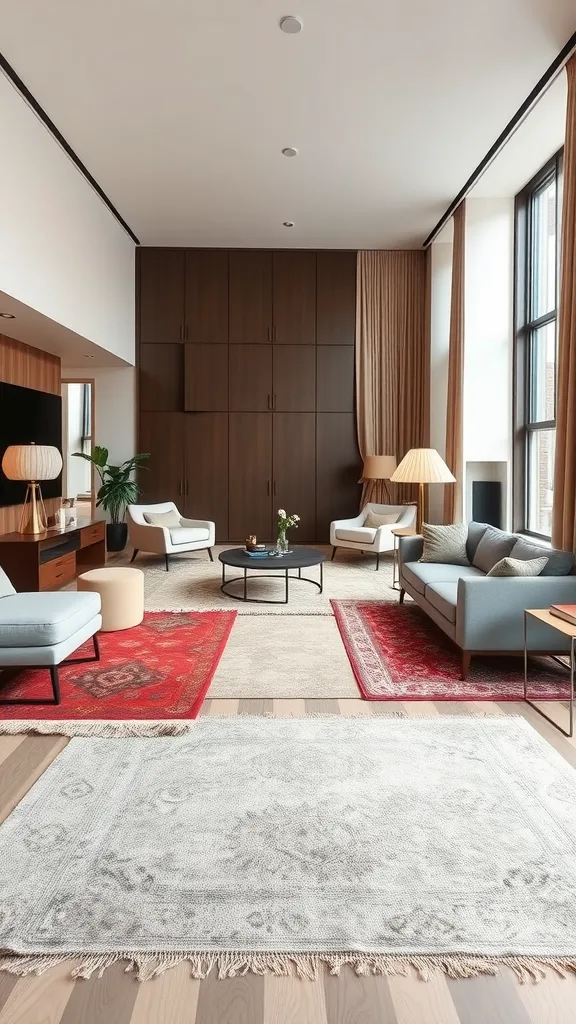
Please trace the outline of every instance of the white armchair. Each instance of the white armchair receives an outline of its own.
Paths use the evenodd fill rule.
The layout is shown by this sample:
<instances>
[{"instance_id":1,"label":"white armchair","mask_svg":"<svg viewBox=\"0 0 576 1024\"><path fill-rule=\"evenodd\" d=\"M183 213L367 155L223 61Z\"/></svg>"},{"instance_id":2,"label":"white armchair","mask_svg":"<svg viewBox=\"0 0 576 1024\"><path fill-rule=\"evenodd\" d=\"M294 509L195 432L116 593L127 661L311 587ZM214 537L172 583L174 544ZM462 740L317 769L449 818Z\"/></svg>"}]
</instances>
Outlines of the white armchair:
<instances>
[{"instance_id":1,"label":"white armchair","mask_svg":"<svg viewBox=\"0 0 576 1024\"><path fill-rule=\"evenodd\" d=\"M330 541L333 547L331 558L333 561L338 547L365 552L372 552L376 554L376 570L380 569L380 553L393 550L394 542L393 529L414 527L416 520L416 505L388 505L368 503L359 515L354 518L331 522ZM364 525L370 512L378 516L395 517L394 521L375 528Z\"/></svg>"},{"instance_id":2,"label":"white armchair","mask_svg":"<svg viewBox=\"0 0 576 1024\"><path fill-rule=\"evenodd\" d=\"M164 555L166 571L169 571L169 555L197 550L207 550L211 561L213 557L211 549L215 542L215 523L208 521L183 518L173 501L146 505L129 505L127 509L127 519L129 540L134 549L131 561L132 563L139 551L152 552ZM171 514L167 521L166 525L147 522L146 515L160 516Z\"/></svg>"}]
</instances>

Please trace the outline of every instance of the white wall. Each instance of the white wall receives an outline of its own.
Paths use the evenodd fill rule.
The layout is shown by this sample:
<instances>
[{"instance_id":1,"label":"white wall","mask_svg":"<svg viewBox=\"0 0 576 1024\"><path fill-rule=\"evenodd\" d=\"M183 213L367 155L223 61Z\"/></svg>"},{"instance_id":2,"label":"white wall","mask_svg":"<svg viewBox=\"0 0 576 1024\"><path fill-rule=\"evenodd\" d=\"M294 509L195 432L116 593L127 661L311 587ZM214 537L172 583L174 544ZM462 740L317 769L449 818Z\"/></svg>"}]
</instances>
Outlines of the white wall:
<instances>
[{"instance_id":1,"label":"white wall","mask_svg":"<svg viewBox=\"0 0 576 1024\"><path fill-rule=\"evenodd\" d=\"M514 231L514 202L513 198L487 199L468 199L466 222L465 335L463 414L463 447L464 463L493 463L493 473L487 478L500 479L505 465L504 525L509 524L511 507L512 408L513 297ZM471 519L471 508L468 500L464 518Z\"/></svg>"},{"instance_id":2,"label":"white wall","mask_svg":"<svg viewBox=\"0 0 576 1024\"><path fill-rule=\"evenodd\" d=\"M439 241L432 244L431 263L431 356L430 379L430 445L444 457L445 452L447 383L449 342L452 250L452 242ZM444 488L438 485L428 487L428 496L429 506L428 517L431 522L441 523L443 519L443 500Z\"/></svg>"},{"instance_id":3,"label":"white wall","mask_svg":"<svg viewBox=\"0 0 576 1024\"><path fill-rule=\"evenodd\" d=\"M62 378L94 378L95 394L95 405L94 444L108 447L110 462L117 464L133 456L136 451L136 369L129 367L95 368L89 371L86 366L77 368L62 367Z\"/></svg>"},{"instance_id":4,"label":"white wall","mask_svg":"<svg viewBox=\"0 0 576 1024\"><path fill-rule=\"evenodd\" d=\"M135 245L88 183L7 79L0 72L0 115L3 141L0 165L0 290L131 364L135 363Z\"/></svg>"}]
</instances>

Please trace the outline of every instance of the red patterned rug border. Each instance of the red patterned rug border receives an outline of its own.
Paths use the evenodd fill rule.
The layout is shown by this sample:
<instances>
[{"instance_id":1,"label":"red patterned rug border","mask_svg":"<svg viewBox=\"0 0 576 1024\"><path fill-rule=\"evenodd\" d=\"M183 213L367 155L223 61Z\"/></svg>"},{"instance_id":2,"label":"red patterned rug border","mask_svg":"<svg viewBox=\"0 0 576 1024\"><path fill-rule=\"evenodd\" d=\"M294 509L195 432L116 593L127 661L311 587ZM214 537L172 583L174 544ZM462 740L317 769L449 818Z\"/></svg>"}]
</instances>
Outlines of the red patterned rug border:
<instances>
[{"instance_id":1,"label":"red patterned rug border","mask_svg":"<svg viewBox=\"0 0 576 1024\"><path fill-rule=\"evenodd\" d=\"M473 679L469 681L469 693L462 695L440 691L420 695L398 692L398 685L387 670L384 656L377 648L361 615L362 606L378 604L395 607L394 602L356 599L332 599L330 601L344 647L348 657L362 698L369 701L434 702L487 702L510 703L521 701L521 696L509 692L485 694L474 692L475 686ZM396 692L384 693L375 692L378 681L396 688ZM565 699L562 697L540 696L533 694L532 699L548 700L553 699ZM367 671L372 677L374 689L369 689L366 682ZM453 649L459 653L459 649L455 645ZM438 630L443 640L443 634Z\"/></svg>"}]
</instances>

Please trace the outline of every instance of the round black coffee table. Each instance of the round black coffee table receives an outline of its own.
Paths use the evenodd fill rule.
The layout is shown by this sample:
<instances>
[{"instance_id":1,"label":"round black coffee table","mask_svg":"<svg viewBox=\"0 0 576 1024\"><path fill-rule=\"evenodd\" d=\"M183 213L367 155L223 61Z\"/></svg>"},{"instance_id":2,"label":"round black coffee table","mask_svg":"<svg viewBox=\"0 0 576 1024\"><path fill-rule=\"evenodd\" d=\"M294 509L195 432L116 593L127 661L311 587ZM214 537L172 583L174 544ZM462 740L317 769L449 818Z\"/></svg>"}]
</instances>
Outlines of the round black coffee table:
<instances>
[{"instance_id":1,"label":"round black coffee table","mask_svg":"<svg viewBox=\"0 0 576 1024\"><path fill-rule=\"evenodd\" d=\"M219 558L222 564L222 580L221 591L229 597L249 602L260 603L289 603L289 581L294 579L309 582L318 587L321 594L323 590L323 563L327 557L322 551L312 548L298 547L281 556L250 557L243 548L228 549L220 553ZM247 596L247 570L254 570L256 574L249 576L250 580L268 577L285 579L285 595L283 600L275 600L261 599ZM302 568L319 565L320 571L319 581L302 576ZM232 594L225 588L243 578L243 596ZM243 575L226 580L226 566L242 569ZM298 575L290 575L290 570L298 570Z\"/></svg>"}]
</instances>

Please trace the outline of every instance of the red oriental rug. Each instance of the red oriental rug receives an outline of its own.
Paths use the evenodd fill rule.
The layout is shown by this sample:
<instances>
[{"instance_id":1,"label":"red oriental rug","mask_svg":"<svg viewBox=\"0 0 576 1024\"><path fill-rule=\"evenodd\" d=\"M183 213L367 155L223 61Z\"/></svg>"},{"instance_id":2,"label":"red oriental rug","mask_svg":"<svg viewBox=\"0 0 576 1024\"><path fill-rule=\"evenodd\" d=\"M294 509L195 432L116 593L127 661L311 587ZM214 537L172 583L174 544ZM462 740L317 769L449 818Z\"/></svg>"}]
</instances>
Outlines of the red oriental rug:
<instances>
[{"instance_id":1,"label":"red oriental rug","mask_svg":"<svg viewBox=\"0 0 576 1024\"><path fill-rule=\"evenodd\" d=\"M64 666L60 670L61 705L16 705L0 707L0 719L93 719L118 720L133 719L154 720L195 718L198 714L228 639L237 611L212 611L208 612L147 612L141 625L126 630L99 634L101 661ZM19 697L47 697L52 694L48 669L27 669L15 676L2 690L2 698ZM94 651L90 641L70 657L90 657Z\"/></svg>"},{"instance_id":2,"label":"red oriental rug","mask_svg":"<svg viewBox=\"0 0 576 1024\"><path fill-rule=\"evenodd\" d=\"M332 600L336 621L362 696L370 700L483 701L519 701L523 695L523 657L473 657L467 681L460 679L460 651L430 619L414 604L401 605L388 602L348 600ZM536 700L567 699L569 694L569 673L551 659L534 657L529 660L529 695Z\"/></svg>"}]
</instances>

